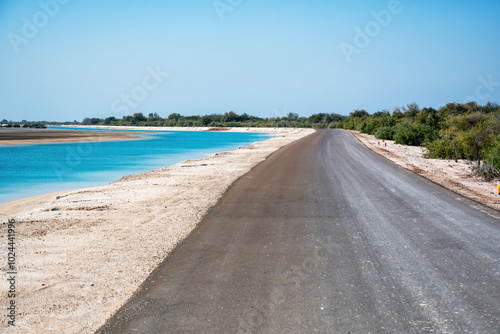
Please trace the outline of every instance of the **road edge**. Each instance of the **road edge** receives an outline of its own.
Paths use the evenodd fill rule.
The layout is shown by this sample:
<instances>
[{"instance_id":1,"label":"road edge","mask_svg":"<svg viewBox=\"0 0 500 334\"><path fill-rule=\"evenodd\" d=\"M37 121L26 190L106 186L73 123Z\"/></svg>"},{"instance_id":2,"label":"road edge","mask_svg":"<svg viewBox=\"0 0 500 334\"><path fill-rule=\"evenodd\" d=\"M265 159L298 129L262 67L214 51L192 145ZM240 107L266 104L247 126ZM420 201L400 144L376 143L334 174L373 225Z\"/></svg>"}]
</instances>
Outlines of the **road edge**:
<instances>
[{"instance_id":1,"label":"road edge","mask_svg":"<svg viewBox=\"0 0 500 334\"><path fill-rule=\"evenodd\" d=\"M315 128L314 131L300 138L282 146L271 153L243 174L241 175L232 182L219 197L215 203L207 209L205 213L200 217L193 228L179 240L163 259L148 275L136 289L129 295L127 299L123 300L119 306L110 314L108 314L104 322L101 322L98 327L94 327L90 333L95 334L99 334L106 329L110 319L126 305L128 301L134 297L145 286L164 263L168 261L177 248L181 247L189 236L195 231L205 218L218 204L235 184L252 170L263 163L282 149L298 142L318 132Z\"/></svg>"},{"instance_id":2,"label":"road edge","mask_svg":"<svg viewBox=\"0 0 500 334\"><path fill-rule=\"evenodd\" d=\"M498 214L500 214L500 209L495 207L490 203L485 202L481 202L477 199L478 195L477 193L467 188L461 187L459 184L455 185L456 181L454 181L450 184L442 183L439 179L435 178L431 178L428 173L423 173L424 171L417 168L411 168L407 165L401 164L393 160L387 156L378 152L367 145L352 131L344 130L351 134L355 138L365 147L371 151L383 157L392 163L409 171L439 186L456 194L474 202L475 203L494 211Z\"/></svg>"}]
</instances>

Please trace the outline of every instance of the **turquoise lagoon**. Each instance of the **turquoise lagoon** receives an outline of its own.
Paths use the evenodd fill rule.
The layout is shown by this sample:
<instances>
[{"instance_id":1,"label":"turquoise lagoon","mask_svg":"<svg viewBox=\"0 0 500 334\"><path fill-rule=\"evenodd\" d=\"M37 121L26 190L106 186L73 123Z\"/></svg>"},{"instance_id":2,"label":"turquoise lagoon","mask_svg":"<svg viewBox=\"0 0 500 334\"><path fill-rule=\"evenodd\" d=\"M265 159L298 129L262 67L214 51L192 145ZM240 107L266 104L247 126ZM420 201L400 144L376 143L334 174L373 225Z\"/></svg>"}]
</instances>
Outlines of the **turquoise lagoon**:
<instances>
[{"instance_id":1,"label":"turquoise lagoon","mask_svg":"<svg viewBox=\"0 0 500 334\"><path fill-rule=\"evenodd\" d=\"M117 180L124 176L143 172L175 164L183 160L205 158L204 154L226 151L270 138L270 134L254 133L182 131L153 131L145 134L141 130L141 138L132 140L97 142L60 143L28 145L0 146L0 154L2 161L0 168L0 203L4 202L51 192L103 185Z\"/></svg>"}]
</instances>

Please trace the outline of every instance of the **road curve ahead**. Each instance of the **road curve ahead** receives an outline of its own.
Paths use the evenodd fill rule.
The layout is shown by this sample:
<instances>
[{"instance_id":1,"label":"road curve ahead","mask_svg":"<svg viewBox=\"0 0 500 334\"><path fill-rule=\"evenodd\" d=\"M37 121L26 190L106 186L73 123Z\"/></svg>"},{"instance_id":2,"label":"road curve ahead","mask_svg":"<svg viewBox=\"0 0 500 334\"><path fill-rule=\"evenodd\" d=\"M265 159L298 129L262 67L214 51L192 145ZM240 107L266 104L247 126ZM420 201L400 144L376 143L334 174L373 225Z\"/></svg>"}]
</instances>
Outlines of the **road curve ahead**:
<instances>
[{"instance_id":1,"label":"road curve ahead","mask_svg":"<svg viewBox=\"0 0 500 334\"><path fill-rule=\"evenodd\" d=\"M280 150L235 183L221 200L192 233L157 269L134 296L98 333L452 333L500 333L500 217L499 213L450 192L392 163L366 148L350 134L340 129L318 132Z\"/></svg>"}]
</instances>

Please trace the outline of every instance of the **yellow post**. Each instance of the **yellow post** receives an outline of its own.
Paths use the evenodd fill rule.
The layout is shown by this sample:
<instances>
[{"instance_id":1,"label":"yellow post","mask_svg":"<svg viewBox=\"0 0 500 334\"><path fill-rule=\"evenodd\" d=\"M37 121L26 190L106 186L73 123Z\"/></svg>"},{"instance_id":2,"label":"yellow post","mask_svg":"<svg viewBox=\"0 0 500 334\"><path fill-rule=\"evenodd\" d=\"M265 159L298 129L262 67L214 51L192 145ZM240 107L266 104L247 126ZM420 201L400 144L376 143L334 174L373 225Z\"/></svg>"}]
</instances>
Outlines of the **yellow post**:
<instances>
[{"instance_id":1,"label":"yellow post","mask_svg":"<svg viewBox=\"0 0 500 334\"><path fill-rule=\"evenodd\" d=\"M497 190L499 196L500 194L500 183L497 188L498 192Z\"/></svg>"}]
</instances>

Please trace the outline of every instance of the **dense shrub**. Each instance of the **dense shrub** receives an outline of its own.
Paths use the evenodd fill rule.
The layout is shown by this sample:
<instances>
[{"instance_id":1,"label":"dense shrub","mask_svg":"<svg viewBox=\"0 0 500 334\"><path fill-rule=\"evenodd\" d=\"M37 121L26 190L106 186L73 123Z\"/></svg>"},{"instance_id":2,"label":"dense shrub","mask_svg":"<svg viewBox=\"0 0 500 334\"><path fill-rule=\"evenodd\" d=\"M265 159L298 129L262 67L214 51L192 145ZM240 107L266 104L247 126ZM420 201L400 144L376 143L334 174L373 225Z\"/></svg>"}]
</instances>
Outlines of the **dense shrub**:
<instances>
[{"instance_id":1,"label":"dense shrub","mask_svg":"<svg viewBox=\"0 0 500 334\"><path fill-rule=\"evenodd\" d=\"M420 127L413 124L407 123L403 123L395 127L394 139L397 145L398 144L416 146L420 145L424 142L425 136L423 132L421 131Z\"/></svg>"},{"instance_id":2,"label":"dense shrub","mask_svg":"<svg viewBox=\"0 0 500 334\"><path fill-rule=\"evenodd\" d=\"M377 139L394 140L395 128L394 126L385 126L387 127L382 127L377 129L375 132L375 136Z\"/></svg>"},{"instance_id":3,"label":"dense shrub","mask_svg":"<svg viewBox=\"0 0 500 334\"><path fill-rule=\"evenodd\" d=\"M369 117L370 118L365 119L361 124L360 132L368 134L373 135L378 126L378 122L375 120Z\"/></svg>"},{"instance_id":4,"label":"dense shrub","mask_svg":"<svg viewBox=\"0 0 500 334\"><path fill-rule=\"evenodd\" d=\"M426 158L437 159L452 159L454 156L454 149L450 140L444 139L439 139L433 142L429 142L425 145L428 151L425 155Z\"/></svg>"},{"instance_id":5,"label":"dense shrub","mask_svg":"<svg viewBox=\"0 0 500 334\"><path fill-rule=\"evenodd\" d=\"M314 128L319 129L324 129L328 128L328 125L326 124L316 124L315 123Z\"/></svg>"},{"instance_id":6,"label":"dense shrub","mask_svg":"<svg viewBox=\"0 0 500 334\"><path fill-rule=\"evenodd\" d=\"M500 171L500 141L497 140L496 145L488 150L485 155L485 159L484 160L489 163L495 168Z\"/></svg>"},{"instance_id":7,"label":"dense shrub","mask_svg":"<svg viewBox=\"0 0 500 334\"><path fill-rule=\"evenodd\" d=\"M439 138L439 134L437 130L427 125L417 125L409 123L403 123L395 127L394 139L397 144L416 146L432 142Z\"/></svg>"}]
</instances>

